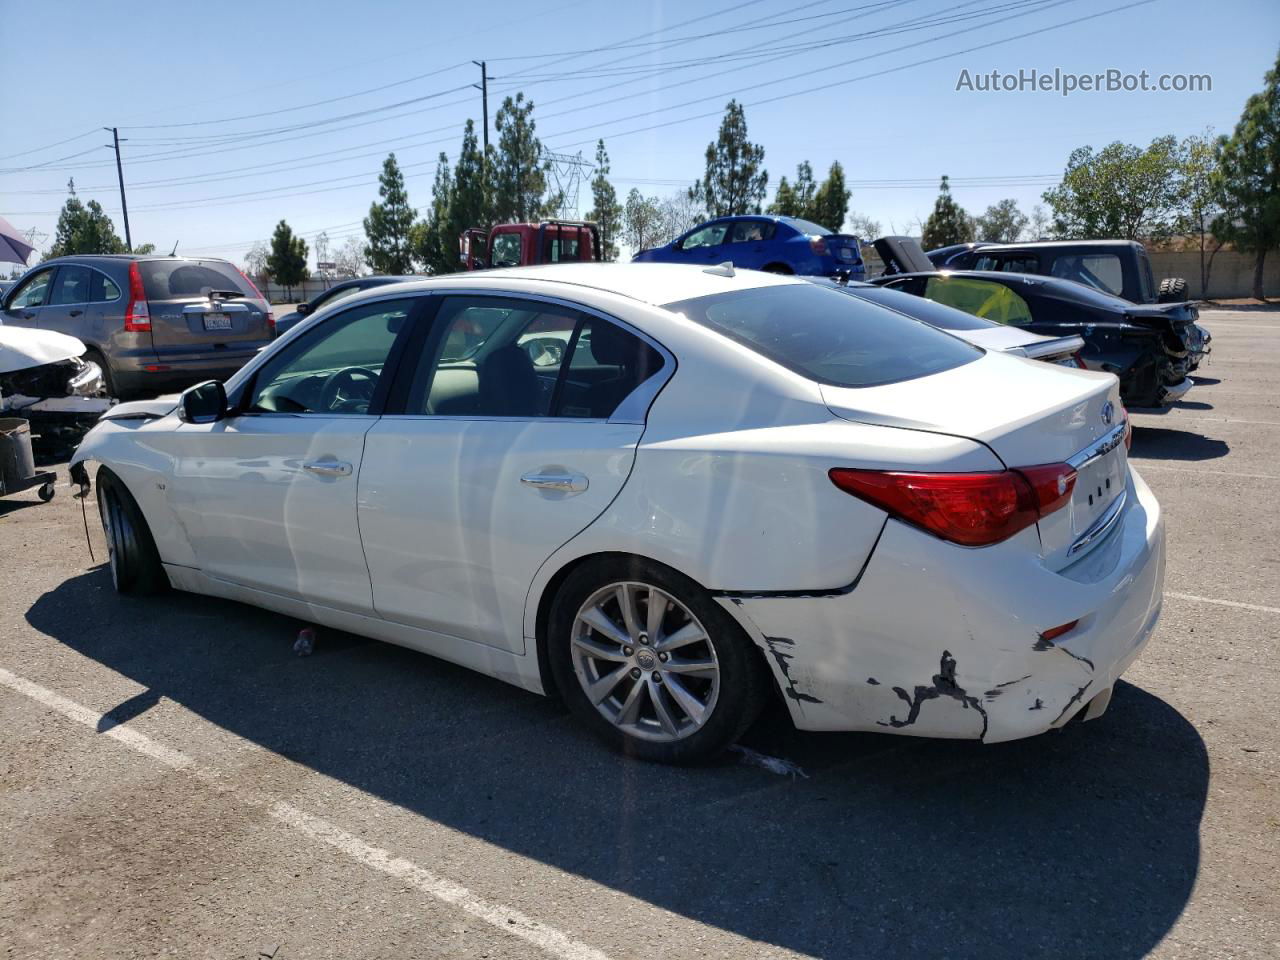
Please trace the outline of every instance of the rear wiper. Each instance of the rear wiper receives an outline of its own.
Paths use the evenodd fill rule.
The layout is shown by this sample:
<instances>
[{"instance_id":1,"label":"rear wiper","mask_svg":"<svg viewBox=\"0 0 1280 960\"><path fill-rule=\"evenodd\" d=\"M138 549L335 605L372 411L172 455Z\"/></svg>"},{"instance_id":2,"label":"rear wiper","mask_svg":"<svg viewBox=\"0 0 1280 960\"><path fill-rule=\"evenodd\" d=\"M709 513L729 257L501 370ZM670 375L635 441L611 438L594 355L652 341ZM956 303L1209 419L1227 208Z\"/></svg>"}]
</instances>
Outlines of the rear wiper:
<instances>
[{"instance_id":1,"label":"rear wiper","mask_svg":"<svg viewBox=\"0 0 1280 960\"><path fill-rule=\"evenodd\" d=\"M223 290L209 289L208 296L209 299L234 299L246 296L237 290Z\"/></svg>"}]
</instances>

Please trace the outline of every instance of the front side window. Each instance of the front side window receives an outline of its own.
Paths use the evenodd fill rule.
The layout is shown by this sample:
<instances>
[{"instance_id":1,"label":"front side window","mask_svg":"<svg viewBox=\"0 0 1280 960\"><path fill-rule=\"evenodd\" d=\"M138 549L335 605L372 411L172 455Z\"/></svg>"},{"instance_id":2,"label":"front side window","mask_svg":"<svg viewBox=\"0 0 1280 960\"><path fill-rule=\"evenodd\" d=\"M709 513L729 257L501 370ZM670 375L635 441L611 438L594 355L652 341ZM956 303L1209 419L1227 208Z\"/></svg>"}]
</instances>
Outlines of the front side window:
<instances>
[{"instance_id":1,"label":"front side window","mask_svg":"<svg viewBox=\"0 0 1280 960\"><path fill-rule=\"evenodd\" d=\"M666 308L697 322L812 380L841 387L867 387L903 381L939 373L978 359L983 351L929 325L846 293L805 282L712 295L668 304Z\"/></svg>"},{"instance_id":2,"label":"front side window","mask_svg":"<svg viewBox=\"0 0 1280 960\"><path fill-rule=\"evenodd\" d=\"M76 265L68 265L60 269L50 302L55 305L66 305L86 303L90 301L91 269Z\"/></svg>"},{"instance_id":3,"label":"front side window","mask_svg":"<svg viewBox=\"0 0 1280 960\"><path fill-rule=\"evenodd\" d=\"M29 279L18 290L9 304L9 308L31 308L43 306L48 301L49 287L53 274L52 269L40 272Z\"/></svg>"},{"instance_id":4,"label":"front side window","mask_svg":"<svg viewBox=\"0 0 1280 960\"><path fill-rule=\"evenodd\" d=\"M1083 283L1096 289L1115 295L1121 294L1123 290L1123 273L1120 258L1113 254L1091 254L1089 255L1069 255L1059 256L1053 263L1052 276Z\"/></svg>"},{"instance_id":5,"label":"front side window","mask_svg":"<svg viewBox=\"0 0 1280 960\"><path fill-rule=\"evenodd\" d=\"M724 223L707 225L695 231L687 236L681 244L681 249L688 250L707 247L717 246L723 243L728 229L728 224Z\"/></svg>"},{"instance_id":6,"label":"front side window","mask_svg":"<svg viewBox=\"0 0 1280 960\"><path fill-rule=\"evenodd\" d=\"M458 417L569 418L607 419L627 395L662 367L662 356L639 337L610 322L557 304L514 298L459 296L445 298L436 317L436 346L425 353L413 379L406 408L408 414Z\"/></svg>"},{"instance_id":7,"label":"front side window","mask_svg":"<svg viewBox=\"0 0 1280 960\"><path fill-rule=\"evenodd\" d=\"M1033 319L1028 303L1013 290L1001 283L968 277L940 276L928 278L924 293L925 298L1000 324L1020 326L1031 323Z\"/></svg>"},{"instance_id":8,"label":"front side window","mask_svg":"<svg viewBox=\"0 0 1280 960\"><path fill-rule=\"evenodd\" d=\"M396 339L406 331L414 300L404 299L362 304L328 319L273 357L256 372L246 410L252 412L331 415L368 413Z\"/></svg>"},{"instance_id":9,"label":"front side window","mask_svg":"<svg viewBox=\"0 0 1280 960\"><path fill-rule=\"evenodd\" d=\"M518 266L521 262L521 236L517 233L501 233L493 238L492 249L492 267Z\"/></svg>"}]
</instances>

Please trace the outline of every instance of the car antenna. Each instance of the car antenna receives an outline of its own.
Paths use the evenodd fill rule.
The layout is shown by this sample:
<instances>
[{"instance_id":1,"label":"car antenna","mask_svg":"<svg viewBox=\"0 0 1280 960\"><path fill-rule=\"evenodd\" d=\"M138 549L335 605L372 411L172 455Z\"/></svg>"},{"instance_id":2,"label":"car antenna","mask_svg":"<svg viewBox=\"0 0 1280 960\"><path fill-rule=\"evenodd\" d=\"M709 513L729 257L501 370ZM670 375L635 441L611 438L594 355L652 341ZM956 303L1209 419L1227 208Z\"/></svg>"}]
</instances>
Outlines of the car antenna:
<instances>
[{"instance_id":1,"label":"car antenna","mask_svg":"<svg viewBox=\"0 0 1280 960\"><path fill-rule=\"evenodd\" d=\"M736 276L732 261L724 261L722 263L705 268L703 272L711 275L727 277L731 278Z\"/></svg>"},{"instance_id":2,"label":"car antenna","mask_svg":"<svg viewBox=\"0 0 1280 960\"><path fill-rule=\"evenodd\" d=\"M175 240L175 243L171 251L170 256L175 256L179 241Z\"/></svg>"}]
</instances>

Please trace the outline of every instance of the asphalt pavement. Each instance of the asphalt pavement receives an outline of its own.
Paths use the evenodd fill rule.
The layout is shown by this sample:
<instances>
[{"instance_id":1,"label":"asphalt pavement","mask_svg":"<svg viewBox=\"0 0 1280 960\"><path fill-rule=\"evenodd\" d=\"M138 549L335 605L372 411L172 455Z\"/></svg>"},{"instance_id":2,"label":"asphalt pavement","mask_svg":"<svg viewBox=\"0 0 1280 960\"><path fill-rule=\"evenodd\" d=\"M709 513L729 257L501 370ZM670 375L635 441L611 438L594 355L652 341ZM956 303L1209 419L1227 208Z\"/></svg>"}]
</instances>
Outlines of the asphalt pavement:
<instances>
[{"instance_id":1,"label":"asphalt pavement","mask_svg":"<svg viewBox=\"0 0 1280 960\"><path fill-rule=\"evenodd\" d=\"M1274 957L1280 954L1280 739L1272 710L1280 698L1280 310L1205 311L1215 350L1186 399L1164 415L1137 414L1132 458L1165 507L1170 540L1163 622L1101 719L1027 741L989 746L875 734L798 734L775 708L720 762L680 770L629 762L598 745L557 704L424 655L324 630L311 657L292 654L300 622L230 602L179 594L136 600L112 592L94 503L86 509L97 564L88 555L80 506L63 482L50 505L27 493L0 501L0 943L4 957L482 958L815 957Z\"/></svg>"}]
</instances>

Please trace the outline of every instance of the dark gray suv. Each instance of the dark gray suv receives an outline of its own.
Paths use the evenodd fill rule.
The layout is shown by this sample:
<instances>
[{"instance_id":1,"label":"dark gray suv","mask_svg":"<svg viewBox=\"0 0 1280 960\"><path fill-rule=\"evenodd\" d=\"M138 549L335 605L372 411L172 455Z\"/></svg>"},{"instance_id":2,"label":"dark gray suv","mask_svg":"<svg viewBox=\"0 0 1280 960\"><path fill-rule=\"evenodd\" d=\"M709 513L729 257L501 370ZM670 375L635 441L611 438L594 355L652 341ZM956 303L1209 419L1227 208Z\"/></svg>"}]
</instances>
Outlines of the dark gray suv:
<instances>
[{"instance_id":1,"label":"dark gray suv","mask_svg":"<svg viewBox=\"0 0 1280 960\"><path fill-rule=\"evenodd\" d=\"M80 255L51 259L31 269L0 299L0 317L6 325L33 327L73 335L86 344L86 357L102 367L110 395L121 397L179 389L207 379L226 379L274 337L271 308L253 284L232 264L224 260L124 255Z\"/></svg>"}]
</instances>

